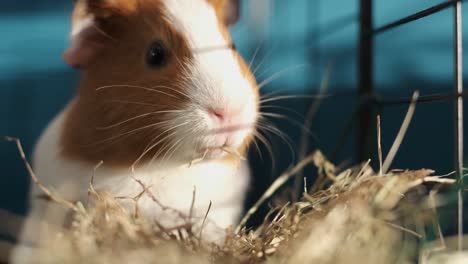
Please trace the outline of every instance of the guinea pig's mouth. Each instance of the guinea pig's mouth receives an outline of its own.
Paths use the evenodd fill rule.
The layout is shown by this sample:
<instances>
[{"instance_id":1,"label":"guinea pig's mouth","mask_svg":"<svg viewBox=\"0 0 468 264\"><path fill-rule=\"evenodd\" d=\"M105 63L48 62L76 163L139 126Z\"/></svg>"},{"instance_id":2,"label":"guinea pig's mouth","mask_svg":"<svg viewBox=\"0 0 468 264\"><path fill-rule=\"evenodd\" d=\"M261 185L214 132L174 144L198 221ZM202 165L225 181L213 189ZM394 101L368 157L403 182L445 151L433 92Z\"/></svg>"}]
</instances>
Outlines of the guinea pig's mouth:
<instances>
[{"instance_id":1,"label":"guinea pig's mouth","mask_svg":"<svg viewBox=\"0 0 468 264\"><path fill-rule=\"evenodd\" d=\"M247 130L252 129L253 125L230 125L232 126L227 126L213 129L208 131L207 135L213 135L225 133L234 133L238 132L242 130Z\"/></svg>"},{"instance_id":2,"label":"guinea pig's mouth","mask_svg":"<svg viewBox=\"0 0 468 264\"><path fill-rule=\"evenodd\" d=\"M252 125L238 124L240 125L232 125L213 128L208 130L203 134L202 139L203 143L196 148L194 160L189 163L191 164L208 160L221 159L227 156L235 157L244 160L245 158L237 151L244 141L245 137L249 134L253 127Z\"/></svg>"}]
</instances>

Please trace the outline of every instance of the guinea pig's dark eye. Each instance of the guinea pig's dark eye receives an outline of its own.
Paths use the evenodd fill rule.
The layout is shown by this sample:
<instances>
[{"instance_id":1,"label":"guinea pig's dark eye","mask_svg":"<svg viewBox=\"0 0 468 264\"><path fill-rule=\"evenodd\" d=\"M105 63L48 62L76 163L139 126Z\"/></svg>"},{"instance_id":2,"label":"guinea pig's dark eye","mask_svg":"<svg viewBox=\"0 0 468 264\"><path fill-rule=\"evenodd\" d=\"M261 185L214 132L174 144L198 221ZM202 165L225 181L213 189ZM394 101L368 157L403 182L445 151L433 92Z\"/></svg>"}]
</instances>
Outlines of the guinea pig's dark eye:
<instances>
[{"instance_id":1,"label":"guinea pig's dark eye","mask_svg":"<svg viewBox=\"0 0 468 264\"><path fill-rule=\"evenodd\" d=\"M168 52L164 45L161 41L155 41L150 47L148 51L146 61L147 59L147 64L152 67L161 67L165 65L167 61L168 57Z\"/></svg>"}]
</instances>

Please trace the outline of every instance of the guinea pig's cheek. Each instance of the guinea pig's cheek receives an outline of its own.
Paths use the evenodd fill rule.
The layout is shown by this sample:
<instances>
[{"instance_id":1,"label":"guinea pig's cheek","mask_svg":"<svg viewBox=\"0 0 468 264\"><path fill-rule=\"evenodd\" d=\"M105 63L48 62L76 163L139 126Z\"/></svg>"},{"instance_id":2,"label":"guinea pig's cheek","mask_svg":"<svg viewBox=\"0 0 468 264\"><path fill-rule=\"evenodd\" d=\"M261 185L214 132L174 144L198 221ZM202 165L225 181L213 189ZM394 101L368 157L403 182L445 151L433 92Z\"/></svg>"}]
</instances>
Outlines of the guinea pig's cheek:
<instances>
[{"instance_id":1,"label":"guinea pig's cheek","mask_svg":"<svg viewBox=\"0 0 468 264\"><path fill-rule=\"evenodd\" d=\"M244 107L242 113L242 121L243 125L247 125L249 129L244 129L243 131L245 132L246 136L253 132L254 129L258 119L259 114L257 105L256 101L257 100L253 98L247 102Z\"/></svg>"}]
</instances>

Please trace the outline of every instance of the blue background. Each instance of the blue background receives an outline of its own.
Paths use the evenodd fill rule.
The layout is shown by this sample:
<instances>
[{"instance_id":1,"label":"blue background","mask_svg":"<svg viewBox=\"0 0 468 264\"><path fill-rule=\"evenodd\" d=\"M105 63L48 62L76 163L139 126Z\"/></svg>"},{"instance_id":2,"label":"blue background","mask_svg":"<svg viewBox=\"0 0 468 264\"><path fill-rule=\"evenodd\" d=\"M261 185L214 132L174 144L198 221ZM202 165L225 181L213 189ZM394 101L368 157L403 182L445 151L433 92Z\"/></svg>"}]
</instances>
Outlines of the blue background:
<instances>
[{"instance_id":1,"label":"blue background","mask_svg":"<svg viewBox=\"0 0 468 264\"><path fill-rule=\"evenodd\" d=\"M334 65L329 88L330 93L357 91L357 36L358 0L269 0L243 0L242 21L231 29L236 45L247 60L251 59L257 48L259 52L253 64L260 82L280 71L288 69L286 73L263 89L264 93L272 91L283 91L288 94L316 94L327 65L333 59ZM0 135L8 135L20 138L29 156L36 139L52 117L66 104L73 94L79 74L62 62L61 55L68 44L69 18L73 1L0 0ZM451 92L453 88L453 54L452 9L447 9L430 17L425 18L375 37L375 64L374 81L376 93L389 98L409 97L416 88L423 94ZM395 160L394 167L416 169L429 167L441 174L453 171L453 110L451 102L419 105L405 140ZM319 148L331 156L356 104L354 95L332 97L324 101L311 129L314 134L313 148ZM22 214L27 208L25 200L29 178L13 144L0 141L0 207ZM271 175L276 175L295 161L286 145L277 137L272 137L277 165L272 173L270 162L253 154L252 163L257 175L250 202L274 179ZM444 1L376 0L374 4L375 26L379 26ZM384 154L388 151L407 110L407 106L392 106L381 110ZM339 154L334 156L334 162L355 161L356 136L353 130ZM277 103L304 114L314 100L308 99L297 99ZM275 122L290 137L297 148L301 129L289 122ZM463 33L468 31L466 6L464 8ZM267 16L261 17L265 10L257 8L263 4L268 8ZM372 157L375 166L376 155Z\"/></svg>"}]
</instances>

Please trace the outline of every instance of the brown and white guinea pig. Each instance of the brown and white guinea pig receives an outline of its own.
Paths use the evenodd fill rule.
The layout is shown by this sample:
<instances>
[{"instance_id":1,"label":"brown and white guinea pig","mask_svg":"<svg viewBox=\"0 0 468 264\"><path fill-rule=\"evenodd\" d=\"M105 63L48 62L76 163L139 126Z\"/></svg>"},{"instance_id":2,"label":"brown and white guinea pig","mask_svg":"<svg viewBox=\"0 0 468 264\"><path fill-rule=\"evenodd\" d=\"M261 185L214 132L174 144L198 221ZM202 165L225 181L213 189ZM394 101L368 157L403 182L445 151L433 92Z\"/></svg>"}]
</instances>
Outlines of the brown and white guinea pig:
<instances>
[{"instance_id":1,"label":"brown and white guinea pig","mask_svg":"<svg viewBox=\"0 0 468 264\"><path fill-rule=\"evenodd\" d=\"M162 205L189 214L195 188L194 218L204 218L210 202L213 202L207 218L221 229L235 225L240 218L250 176L248 165L242 158L253 138L258 117L259 97L257 84L247 65L233 47L228 28L239 17L239 0L77 0L73 15L71 47L64 53L64 60L80 71L82 77L76 95L61 113L57 115L39 139L33 155L34 169L43 184L50 186L68 199L86 201L91 176L97 163L104 162L95 170L94 187L120 197L134 197L143 190L135 178L144 183ZM168 227L176 225L179 221L171 210L164 210L147 195L143 195L137 204L142 214ZM34 186L30 195L31 209L29 220L41 217L47 205L35 197L40 191ZM23 241L40 237L32 220L25 225L22 236ZM221 241L222 237L216 228L207 228L202 237L212 241ZM58 223L64 219L52 219Z\"/></svg>"}]
</instances>

